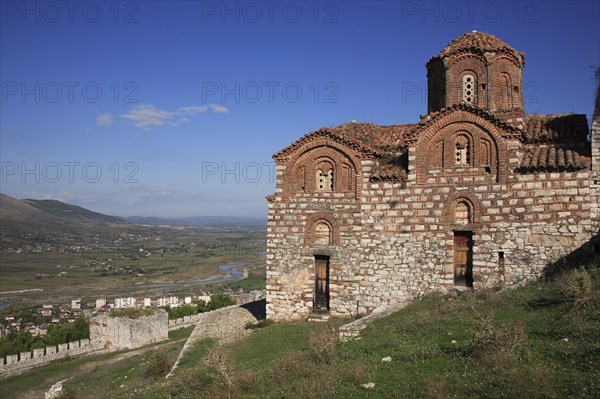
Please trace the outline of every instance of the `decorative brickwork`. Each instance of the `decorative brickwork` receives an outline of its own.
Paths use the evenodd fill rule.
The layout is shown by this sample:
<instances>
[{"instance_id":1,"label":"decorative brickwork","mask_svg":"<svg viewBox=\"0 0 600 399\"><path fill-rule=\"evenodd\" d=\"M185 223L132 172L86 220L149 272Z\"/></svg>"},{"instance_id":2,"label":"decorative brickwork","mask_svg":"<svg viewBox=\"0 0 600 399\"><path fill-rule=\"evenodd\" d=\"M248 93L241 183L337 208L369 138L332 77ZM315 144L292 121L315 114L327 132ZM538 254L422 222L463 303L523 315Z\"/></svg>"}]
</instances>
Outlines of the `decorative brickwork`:
<instances>
[{"instance_id":1,"label":"decorative brickwork","mask_svg":"<svg viewBox=\"0 0 600 399\"><path fill-rule=\"evenodd\" d=\"M404 302L426 292L452 289L461 284L472 289L518 284L540 277L547 265L587 244L598 233L600 214L599 123L595 122L592 136L593 152L586 138L589 132L585 115L524 115L522 91L523 55L490 34L471 32L456 39L426 65L430 91L429 112L417 123L388 126L354 123L313 131L273 156L277 164L276 192L268 198L269 217L267 251L267 315L277 320L305 317L316 310L342 316L372 313L374 309Z\"/></svg>"},{"instance_id":2,"label":"decorative brickwork","mask_svg":"<svg viewBox=\"0 0 600 399\"><path fill-rule=\"evenodd\" d=\"M494 112L498 118L503 119L522 117L523 113L522 70L524 66L524 54L516 51L504 42L489 34L473 31L457 38L451 43L438 55L432 58L428 63L428 82L431 95L428 105L428 112L439 111L445 107L462 102Z\"/></svg>"},{"instance_id":3,"label":"decorative brickwork","mask_svg":"<svg viewBox=\"0 0 600 399\"><path fill-rule=\"evenodd\" d=\"M308 246L317 246L319 245L324 246L339 245L339 226L331 212L322 211L317 213L309 215L307 218L304 236L305 238L304 244Z\"/></svg>"}]
</instances>

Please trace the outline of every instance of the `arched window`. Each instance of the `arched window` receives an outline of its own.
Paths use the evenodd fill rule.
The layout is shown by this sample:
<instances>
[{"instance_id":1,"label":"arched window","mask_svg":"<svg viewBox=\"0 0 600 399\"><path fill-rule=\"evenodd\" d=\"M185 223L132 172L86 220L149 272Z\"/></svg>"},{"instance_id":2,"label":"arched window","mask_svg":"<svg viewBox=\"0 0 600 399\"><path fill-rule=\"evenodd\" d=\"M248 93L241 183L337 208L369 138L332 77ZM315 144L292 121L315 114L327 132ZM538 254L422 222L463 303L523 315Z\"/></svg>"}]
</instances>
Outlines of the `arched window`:
<instances>
[{"instance_id":1,"label":"arched window","mask_svg":"<svg viewBox=\"0 0 600 399\"><path fill-rule=\"evenodd\" d=\"M510 77L504 73L500 78L501 82L501 93L502 91L500 108L504 110L510 109L512 105L511 102L512 93L511 92L511 86Z\"/></svg>"},{"instance_id":2,"label":"arched window","mask_svg":"<svg viewBox=\"0 0 600 399\"><path fill-rule=\"evenodd\" d=\"M294 177L295 188L295 192L305 192L306 182L306 168L305 166L301 166L301 167L297 169L297 173Z\"/></svg>"},{"instance_id":3,"label":"arched window","mask_svg":"<svg viewBox=\"0 0 600 399\"><path fill-rule=\"evenodd\" d=\"M445 165L444 164L443 141L441 140L434 144L433 149L428 156L432 157L431 161L432 163L431 164L433 168L441 168Z\"/></svg>"},{"instance_id":4,"label":"arched window","mask_svg":"<svg viewBox=\"0 0 600 399\"><path fill-rule=\"evenodd\" d=\"M463 88L462 94L463 101L469 104L475 104L476 88L476 80L473 74L467 74L463 76L462 88Z\"/></svg>"},{"instance_id":5,"label":"arched window","mask_svg":"<svg viewBox=\"0 0 600 399\"><path fill-rule=\"evenodd\" d=\"M472 223L472 211L470 203L466 200L462 200L457 202L455 206L454 215L454 220L456 224L468 225L468 224Z\"/></svg>"},{"instance_id":6,"label":"arched window","mask_svg":"<svg viewBox=\"0 0 600 399\"><path fill-rule=\"evenodd\" d=\"M456 165L470 165L470 153L471 147L469 138L463 135L461 135L456 138L455 147L455 157Z\"/></svg>"},{"instance_id":7,"label":"arched window","mask_svg":"<svg viewBox=\"0 0 600 399\"><path fill-rule=\"evenodd\" d=\"M326 222L321 222L316 224L314 231L314 245L329 245L331 242L331 228Z\"/></svg>"},{"instance_id":8,"label":"arched window","mask_svg":"<svg viewBox=\"0 0 600 399\"><path fill-rule=\"evenodd\" d=\"M334 189L334 172L333 165L328 162L320 162L317 167L316 172L316 190L323 192L332 192Z\"/></svg>"},{"instance_id":9,"label":"arched window","mask_svg":"<svg viewBox=\"0 0 600 399\"><path fill-rule=\"evenodd\" d=\"M480 144L480 157L481 165L484 166L490 166L492 163L492 147L490 141L486 139L481 139Z\"/></svg>"}]
</instances>

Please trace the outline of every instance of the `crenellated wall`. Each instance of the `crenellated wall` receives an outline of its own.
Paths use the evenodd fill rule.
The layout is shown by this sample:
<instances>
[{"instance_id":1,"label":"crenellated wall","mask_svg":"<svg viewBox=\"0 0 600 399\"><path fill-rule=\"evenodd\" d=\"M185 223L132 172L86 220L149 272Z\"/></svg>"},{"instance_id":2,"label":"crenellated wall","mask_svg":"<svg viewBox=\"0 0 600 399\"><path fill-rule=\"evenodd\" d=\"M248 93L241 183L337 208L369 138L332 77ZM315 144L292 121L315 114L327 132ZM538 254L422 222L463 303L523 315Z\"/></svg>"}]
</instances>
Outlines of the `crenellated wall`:
<instances>
[{"instance_id":1,"label":"crenellated wall","mask_svg":"<svg viewBox=\"0 0 600 399\"><path fill-rule=\"evenodd\" d=\"M171 331L186 327L197 324L200 318L200 314L197 314L193 315L185 316L182 318L168 320L168 330Z\"/></svg>"},{"instance_id":2,"label":"crenellated wall","mask_svg":"<svg viewBox=\"0 0 600 399\"><path fill-rule=\"evenodd\" d=\"M132 319L125 317L113 317L107 314L90 319L90 339L72 342L25 352L0 359L0 379L14 375L35 367L44 365L56 360L83 355L96 354L125 349L132 349L162 341L168 339L168 331L193 325L197 326L192 333L195 339L212 338L223 340L235 340L248 334L247 325L265 317L265 299L241 305L235 305L209 312L188 316L174 320L168 320L168 313L161 309L156 310L155 314Z\"/></svg>"},{"instance_id":3,"label":"crenellated wall","mask_svg":"<svg viewBox=\"0 0 600 399\"><path fill-rule=\"evenodd\" d=\"M11 375L18 374L28 369L46 364L51 362L57 360L95 353L100 353L104 351L100 348L92 346L90 340L86 339L44 348L35 349L30 352L23 352L17 355L11 355L1 360L0 367L0 378L5 378Z\"/></svg>"}]
</instances>

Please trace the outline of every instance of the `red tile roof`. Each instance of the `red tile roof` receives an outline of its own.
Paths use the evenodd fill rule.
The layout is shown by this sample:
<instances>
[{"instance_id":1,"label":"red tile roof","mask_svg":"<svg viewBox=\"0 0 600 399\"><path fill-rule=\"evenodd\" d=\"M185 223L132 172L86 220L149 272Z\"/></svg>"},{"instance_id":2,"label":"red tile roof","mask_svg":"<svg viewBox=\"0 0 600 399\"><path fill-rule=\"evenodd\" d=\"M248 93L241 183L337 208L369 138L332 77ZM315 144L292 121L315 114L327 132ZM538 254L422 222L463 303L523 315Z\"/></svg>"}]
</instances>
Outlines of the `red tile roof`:
<instances>
[{"instance_id":1,"label":"red tile roof","mask_svg":"<svg viewBox=\"0 0 600 399\"><path fill-rule=\"evenodd\" d=\"M516 51L511 46L491 34L476 31L472 31L464 34L452 40L452 42L445 47L440 53L441 56L448 56L454 53L467 49L478 49L486 51L497 51L501 50Z\"/></svg>"},{"instance_id":2,"label":"red tile roof","mask_svg":"<svg viewBox=\"0 0 600 399\"><path fill-rule=\"evenodd\" d=\"M491 34L476 31L472 31L464 34L452 40L438 55L433 57L430 61L436 58L445 58L457 53L468 52L473 52L481 54L488 52L502 52L512 54L523 67L524 63L524 53L516 51L514 48Z\"/></svg>"},{"instance_id":3,"label":"red tile roof","mask_svg":"<svg viewBox=\"0 0 600 399\"><path fill-rule=\"evenodd\" d=\"M422 116L421 123L385 126L368 123L347 123L334 128L324 128L310 133L274 155L275 160L283 160L292 155L296 148L318 138L329 138L345 144L366 156L379 158L380 160L370 176L373 181L406 181L408 166L406 155L406 148L418 140L421 131L441 117L456 110L463 110L471 112L493 123L501 129L505 138L520 140L523 144L523 155L519 166L514 172L521 173L534 173L550 171L570 171L587 169L591 166L590 146L587 141L588 131L586 115L570 114L544 115L535 114L524 117L522 129L498 119L491 112L463 103Z\"/></svg>"},{"instance_id":4,"label":"red tile roof","mask_svg":"<svg viewBox=\"0 0 600 399\"><path fill-rule=\"evenodd\" d=\"M585 145L573 146L549 145L531 145L525 147L519 170L522 173L551 172L572 171L586 169L590 168L590 159L588 155L588 150Z\"/></svg>"},{"instance_id":5,"label":"red tile roof","mask_svg":"<svg viewBox=\"0 0 600 399\"><path fill-rule=\"evenodd\" d=\"M389 153L395 154L400 149L404 147L404 138L405 134L416 126L416 124L410 124L386 126L381 126L369 123L360 123L352 122L333 128L325 128L309 133L290 145L273 155L274 159L279 160L283 159L290 155L297 147L318 137L324 137L333 139L343 143L358 151L377 155L382 157Z\"/></svg>"},{"instance_id":6,"label":"red tile roof","mask_svg":"<svg viewBox=\"0 0 600 399\"><path fill-rule=\"evenodd\" d=\"M408 124L385 126L381 126L369 123L353 123L344 124L332 129L331 132L340 137L358 142L376 151L394 151L404 146L404 137L407 132L414 128L417 124Z\"/></svg>"},{"instance_id":7,"label":"red tile roof","mask_svg":"<svg viewBox=\"0 0 600 399\"><path fill-rule=\"evenodd\" d=\"M525 127L525 140L529 143L560 143L583 142L587 139L589 132L586 115L580 114L549 114L545 115L535 114L526 116Z\"/></svg>"},{"instance_id":8,"label":"red tile roof","mask_svg":"<svg viewBox=\"0 0 600 399\"><path fill-rule=\"evenodd\" d=\"M398 181L405 182L408 174L407 167L401 164L397 163L393 161L387 162L383 159L375 168L372 172L370 178L371 181Z\"/></svg>"},{"instance_id":9,"label":"red tile roof","mask_svg":"<svg viewBox=\"0 0 600 399\"><path fill-rule=\"evenodd\" d=\"M412 129L407 131L405 135L405 141L408 143L418 140L419 134L425 127L435 122L439 118L458 110L468 111L469 112L477 115L491 122L505 132L507 137L522 137L522 130L512 124L510 124L498 118L492 113L484 109L462 102L461 102L431 113L421 116L421 120L418 124L414 124Z\"/></svg>"}]
</instances>

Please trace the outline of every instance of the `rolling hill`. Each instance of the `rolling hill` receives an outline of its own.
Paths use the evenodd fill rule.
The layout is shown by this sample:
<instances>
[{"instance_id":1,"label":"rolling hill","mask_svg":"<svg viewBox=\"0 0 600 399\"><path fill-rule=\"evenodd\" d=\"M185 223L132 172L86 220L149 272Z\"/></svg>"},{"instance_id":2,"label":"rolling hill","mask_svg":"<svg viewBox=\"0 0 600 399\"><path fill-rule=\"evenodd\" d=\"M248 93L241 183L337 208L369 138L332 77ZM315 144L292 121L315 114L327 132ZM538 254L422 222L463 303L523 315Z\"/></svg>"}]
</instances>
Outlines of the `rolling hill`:
<instances>
[{"instance_id":1,"label":"rolling hill","mask_svg":"<svg viewBox=\"0 0 600 399\"><path fill-rule=\"evenodd\" d=\"M76 234L101 230L122 226L129 226L128 222L120 218L99 213L77 206L68 204L55 200L37 200L29 199L19 200L0 193L0 232L4 234L27 233L47 234L51 233L58 234Z\"/></svg>"},{"instance_id":2,"label":"rolling hill","mask_svg":"<svg viewBox=\"0 0 600 399\"><path fill-rule=\"evenodd\" d=\"M20 233L44 235L53 234L95 234L108 232L120 228L142 228L135 225L165 225L179 227L211 227L220 228L227 227L262 228L266 226L266 219L225 216L200 216L174 219L154 217L141 217L137 216L122 218L107 215L55 200L16 199L0 193L0 234L16 234Z\"/></svg>"}]
</instances>

